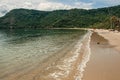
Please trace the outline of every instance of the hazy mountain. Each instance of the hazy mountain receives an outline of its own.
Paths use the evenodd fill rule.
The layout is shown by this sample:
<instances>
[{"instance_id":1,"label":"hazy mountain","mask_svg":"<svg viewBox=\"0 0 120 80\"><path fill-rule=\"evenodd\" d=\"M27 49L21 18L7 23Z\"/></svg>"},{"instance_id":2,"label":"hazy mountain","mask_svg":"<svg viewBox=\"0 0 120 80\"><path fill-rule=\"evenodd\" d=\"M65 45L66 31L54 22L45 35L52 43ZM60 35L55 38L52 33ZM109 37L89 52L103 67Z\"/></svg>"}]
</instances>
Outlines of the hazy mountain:
<instances>
[{"instance_id":1,"label":"hazy mountain","mask_svg":"<svg viewBox=\"0 0 120 80\"><path fill-rule=\"evenodd\" d=\"M5 6L0 6L0 17L4 16L9 10L7 7L8 6L3 5Z\"/></svg>"}]
</instances>

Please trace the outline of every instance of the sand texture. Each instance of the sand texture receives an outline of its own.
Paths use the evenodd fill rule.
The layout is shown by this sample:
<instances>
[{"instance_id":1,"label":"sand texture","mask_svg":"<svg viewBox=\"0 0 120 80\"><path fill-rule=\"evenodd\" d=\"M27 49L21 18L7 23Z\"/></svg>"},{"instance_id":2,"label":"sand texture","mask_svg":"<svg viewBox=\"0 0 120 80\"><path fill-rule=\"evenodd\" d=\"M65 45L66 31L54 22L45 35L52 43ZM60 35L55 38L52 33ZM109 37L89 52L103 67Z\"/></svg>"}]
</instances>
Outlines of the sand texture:
<instances>
[{"instance_id":1,"label":"sand texture","mask_svg":"<svg viewBox=\"0 0 120 80\"><path fill-rule=\"evenodd\" d=\"M91 41L90 45L91 49L91 56L86 68L84 72L84 75L82 80L120 80L120 33L113 32L106 30L97 30L93 31L93 33L91 37Z\"/></svg>"}]
</instances>

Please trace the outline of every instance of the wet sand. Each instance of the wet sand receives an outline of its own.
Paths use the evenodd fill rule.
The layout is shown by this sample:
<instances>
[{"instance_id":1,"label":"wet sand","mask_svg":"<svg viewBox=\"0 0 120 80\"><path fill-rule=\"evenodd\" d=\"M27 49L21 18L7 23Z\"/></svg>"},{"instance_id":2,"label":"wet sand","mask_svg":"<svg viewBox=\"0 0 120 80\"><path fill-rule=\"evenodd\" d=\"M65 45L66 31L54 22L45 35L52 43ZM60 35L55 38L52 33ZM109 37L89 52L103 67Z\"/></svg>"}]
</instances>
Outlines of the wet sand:
<instances>
[{"instance_id":1,"label":"wet sand","mask_svg":"<svg viewBox=\"0 0 120 80\"><path fill-rule=\"evenodd\" d=\"M85 68L84 75L82 79L83 80L120 80L120 33L112 32L105 30L95 30L91 37L91 41L90 45L91 49L91 56L89 62L87 63L87 67Z\"/></svg>"}]
</instances>

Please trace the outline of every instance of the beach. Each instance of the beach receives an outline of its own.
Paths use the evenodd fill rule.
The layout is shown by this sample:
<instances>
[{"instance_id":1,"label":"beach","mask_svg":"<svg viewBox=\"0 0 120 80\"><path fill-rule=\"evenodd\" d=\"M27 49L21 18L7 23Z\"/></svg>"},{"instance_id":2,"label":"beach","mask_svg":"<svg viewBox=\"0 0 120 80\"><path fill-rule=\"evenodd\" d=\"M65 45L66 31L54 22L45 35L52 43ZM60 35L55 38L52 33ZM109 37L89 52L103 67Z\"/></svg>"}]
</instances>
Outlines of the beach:
<instances>
[{"instance_id":1,"label":"beach","mask_svg":"<svg viewBox=\"0 0 120 80\"><path fill-rule=\"evenodd\" d=\"M84 73L83 73L84 75L82 79L83 80L120 80L120 75L119 77L120 71L120 62L119 64L120 60L120 33L118 32L111 31L105 30L100 30L96 29L98 30L93 30L92 29L93 33L91 37L90 47L91 49L91 54L90 59L86 66Z\"/></svg>"},{"instance_id":2,"label":"beach","mask_svg":"<svg viewBox=\"0 0 120 80\"><path fill-rule=\"evenodd\" d=\"M30 32L37 32L36 35L29 34L29 37L27 32L24 32L23 36L19 36L13 35L12 41L10 38L10 40L5 37L5 33L4 36L1 32L1 37L5 38L1 40L0 51L0 64L0 80L120 80L120 75L119 77L120 71L120 63L119 65L120 59L120 33L106 30L98 29L94 30L89 28L87 32L86 30L88 29L84 29L82 30L84 31L79 31L79 29L71 29L63 31L63 30L56 29L51 32L51 30L47 30L47 33L50 33L51 35L46 34L46 29L45 31L41 30L41 32L33 31ZM6 42L3 40L5 39L9 40ZM40 34L44 32L45 32L44 35ZM65 33L63 35L63 32L67 32ZM15 32L18 34L19 30L18 32Z\"/></svg>"},{"instance_id":3,"label":"beach","mask_svg":"<svg viewBox=\"0 0 120 80\"><path fill-rule=\"evenodd\" d=\"M90 44L89 46L90 41L91 31L82 30L76 29L57 29L55 30L25 30L5 31L1 31L0 36L1 34L0 42L1 40L0 47L0 80L77 80L81 79L83 75L83 72L87 62L89 61L90 53Z\"/></svg>"}]
</instances>

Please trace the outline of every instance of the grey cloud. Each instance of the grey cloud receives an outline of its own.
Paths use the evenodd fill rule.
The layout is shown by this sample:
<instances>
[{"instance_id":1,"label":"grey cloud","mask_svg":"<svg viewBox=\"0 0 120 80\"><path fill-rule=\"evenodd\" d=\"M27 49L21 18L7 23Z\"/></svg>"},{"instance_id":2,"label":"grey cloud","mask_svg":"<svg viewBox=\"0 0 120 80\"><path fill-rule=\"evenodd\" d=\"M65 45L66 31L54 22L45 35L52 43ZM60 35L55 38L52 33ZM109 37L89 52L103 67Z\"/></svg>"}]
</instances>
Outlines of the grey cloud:
<instances>
[{"instance_id":1,"label":"grey cloud","mask_svg":"<svg viewBox=\"0 0 120 80\"><path fill-rule=\"evenodd\" d=\"M2 16L8 12L9 10L7 6L5 5L0 5L0 16Z\"/></svg>"},{"instance_id":2,"label":"grey cloud","mask_svg":"<svg viewBox=\"0 0 120 80\"><path fill-rule=\"evenodd\" d=\"M87 3L82 3L82 2L80 3L84 5L77 5L73 3L72 4L74 5L69 4L69 3L70 1L74 2L75 0L1 0L0 3L2 7L4 5L7 7L5 8L0 7L2 8L0 8L0 12L1 14L5 12L5 13L11 10L11 9L18 8L26 8L31 9L44 10L48 10L63 9L78 8L85 8L83 7L88 8L90 7L90 9L92 5L90 5ZM67 2L68 4L66 4Z\"/></svg>"}]
</instances>

